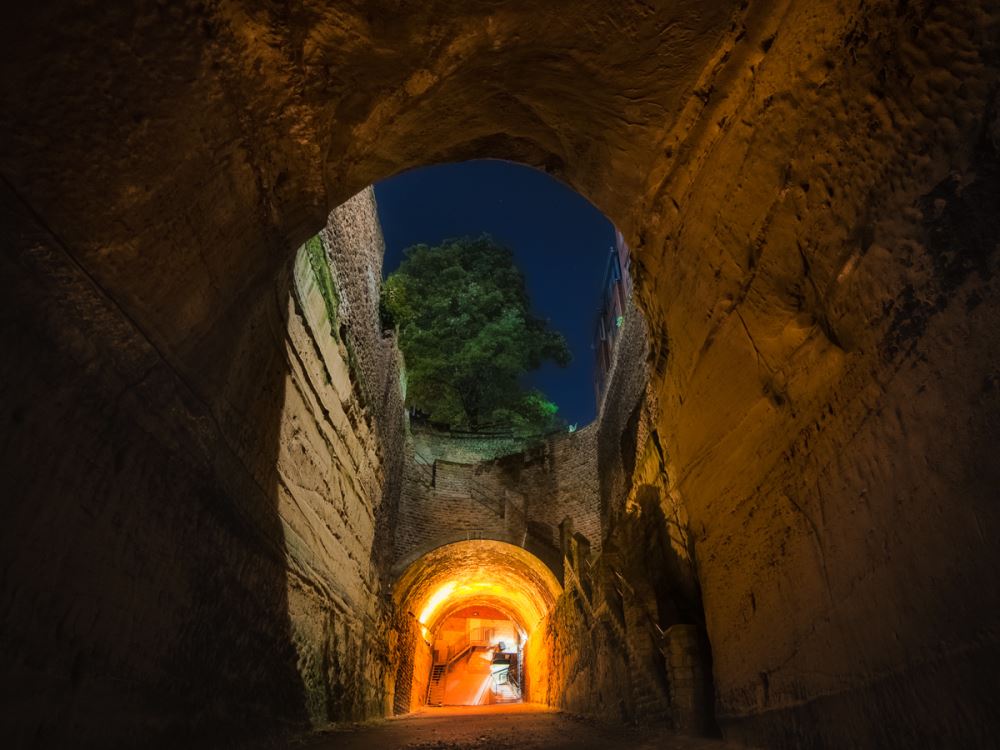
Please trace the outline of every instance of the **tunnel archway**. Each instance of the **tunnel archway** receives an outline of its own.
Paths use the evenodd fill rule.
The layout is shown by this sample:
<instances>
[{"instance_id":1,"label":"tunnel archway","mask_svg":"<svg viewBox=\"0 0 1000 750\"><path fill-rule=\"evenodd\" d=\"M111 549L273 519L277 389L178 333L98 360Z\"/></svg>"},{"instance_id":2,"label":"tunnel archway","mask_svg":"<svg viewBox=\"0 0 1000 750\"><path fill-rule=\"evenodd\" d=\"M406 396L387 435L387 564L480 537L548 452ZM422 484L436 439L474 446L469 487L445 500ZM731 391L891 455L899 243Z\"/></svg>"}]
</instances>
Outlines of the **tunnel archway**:
<instances>
[{"instance_id":1,"label":"tunnel archway","mask_svg":"<svg viewBox=\"0 0 1000 750\"><path fill-rule=\"evenodd\" d=\"M439 548L465 542L490 541L520 547L524 534L519 539L517 534L508 533L504 530L488 530L477 530L475 538L470 538L469 533L460 530L446 531L435 534L432 539L411 550L407 550L405 555L397 557L391 573L394 580L401 580L404 575L411 570L416 563ZM561 576L562 557L554 547L537 544L535 549L530 549L529 553L548 567L553 576Z\"/></svg>"},{"instance_id":2,"label":"tunnel archway","mask_svg":"<svg viewBox=\"0 0 1000 750\"><path fill-rule=\"evenodd\" d=\"M469 540L443 545L426 553L407 567L393 587L393 597L402 622L396 626L403 634L410 633L410 641L405 647L413 650L412 657L400 660L404 667L396 676L396 693L408 697L407 709L412 709L426 702L432 671L436 664L448 662L448 654L436 654L434 640L439 626L457 611L473 607L493 608L507 615L515 624L523 640L519 655L523 678L518 679L521 695L531 700L533 683L544 683L545 656L541 651L542 638L531 638L554 606L563 589L547 565L529 552L509 543L491 540ZM405 705L397 699L397 709Z\"/></svg>"},{"instance_id":3,"label":"tunnel archway","mask_svg":"<svg viewBox=\"0 0 1000 750\"><path fill-rule=\"evenodd\" d=\"M278 518L289 487L275 465L295 436L281 431L287 370L280 348L288 311L271 287L291 252L321 226L329 209L379 178L422 163L495 155L558 174L605 211L627 235L641 260L640 299L650 319L658 430L639 472L656 473L685 510L695 540L725 730L756 744L909 747L921 732L961 745L995 741L996 553L984 541L997 536L997 317L993 196L997 195L996 3L865 3L847 12L836 2L733 2L567 5L540 11L536 2L472 5L301 4L289 9L238 2L212 6L33 4L18 8L4 59L3 190L5 253L5 412L12 426L3 456L6 485L15 489L1 547L9 557L4 635L19 646L8 665L9 683L40 686L10 714L14 737L127 745L150 728L205 734L191 716L229 722L249 705L272 726L304 722L306 700L292 642L327 644L346 609L375 622L368 573L345 590L286 562L286 544L310 559L331 553ZM382 706L364 696L333 715L372 714ZM338 563L353 566L366 545L348 536ZM141 694L142 706L106 722L108 706L129 706ZM269 654L249 682L244 669L259 652ZM206 655L227 654L226 667L208 671ZM308 679L321 683L331 670L310 663Z\"/></svg>"}]
</instances>

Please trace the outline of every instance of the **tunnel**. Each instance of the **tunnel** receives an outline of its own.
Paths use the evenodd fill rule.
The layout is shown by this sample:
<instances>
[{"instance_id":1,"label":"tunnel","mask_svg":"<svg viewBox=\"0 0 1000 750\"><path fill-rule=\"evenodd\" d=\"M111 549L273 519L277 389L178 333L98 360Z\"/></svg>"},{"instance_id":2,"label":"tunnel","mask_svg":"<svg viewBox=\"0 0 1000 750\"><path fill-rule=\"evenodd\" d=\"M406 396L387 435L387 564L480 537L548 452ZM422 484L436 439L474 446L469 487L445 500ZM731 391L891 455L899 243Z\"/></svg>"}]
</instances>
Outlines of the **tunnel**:
<instances>
[{"instance_id":1,"label":"tunnel","mask_svg":"<svg viewBox=\"0 0 1000 750\"><path fill-rule=\"evenodd\" d=\"M398 607L409 619L413 637L412 669L404 669L397 678L396 693L410 696L410 707L428 702L475 705L486 699L502 693L497 682L484 668L478 678L464 676L468 665L474 664L476 657L507 653L515 655L513 673L503 675L501 684L514 686L504 694L513 699L530 698L529 684L545 685L548 668L542 635L539 631L563 589L543 561L519 547L507 543L488 540L472 540L448 544L428 552L407 568L393 589ZM456 624L453 637L443 638L442 627L455 620L472 620ZM470 687L463 692L448 689L449 678L456 685L464 678ZM476 632L481 618L497 634ZM503 637L510 648L497 648ZM508 671L511 659L502 662ZM514 627L501 627L506 620Z\"/></svg>"},{"instance_id":2,"label":"tunnel","mask_svg":"<svg viewBox=\"0 0 1000 750\"><path fill-rule=\"evenodd\" d=\"M6 747L243 747L264 739L282 744L335 727L424 712L444 620L494 610L512 622L517 648L481 636L480 654L517 654L524 704L587 718L593 728L660 727L709 742L773 748L990 748L1000 730L1000 590L996 585L1000 523L1000 293L997 288L1000 176L1000 7L991 0L554 2L196 2L74 3L57 1L14 7L3 25L0 142L3 522L0 526L0 734ZM580 193L613 222L632 251L633 313L598 419L589 428L507 451L467 450L407 423L398 347L377 318L382 249L371 185L412 168L488 157L540 169Z\"/></svg>"}]
</instances>

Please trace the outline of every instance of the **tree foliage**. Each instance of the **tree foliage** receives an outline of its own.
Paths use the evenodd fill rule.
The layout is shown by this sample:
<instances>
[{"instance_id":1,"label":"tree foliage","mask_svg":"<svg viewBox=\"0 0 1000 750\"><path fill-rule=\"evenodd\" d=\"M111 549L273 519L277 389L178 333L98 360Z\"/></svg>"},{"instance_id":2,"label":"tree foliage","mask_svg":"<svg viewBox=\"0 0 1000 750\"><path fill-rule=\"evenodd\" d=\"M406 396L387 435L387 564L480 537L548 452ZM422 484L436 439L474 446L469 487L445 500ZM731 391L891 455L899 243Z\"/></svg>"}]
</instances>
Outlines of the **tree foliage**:
<instances>
[{"instance_id":1,"label":"tree foliage","mask_svg":"<svg viewBox=\"0 0 1000 750\"><path fill-rule=\"evenodd\" d=\"M398 327L407 371L407 404L427 414L431 420L472 431L490 427L511 427L522 433L543 432L560 426L556 406L539 391L522 387L522 376L549 359L564 367L572 358L564 338L531 313L524 277L515 264L512 253L486 235L479 238L459 238L434 247L421 244L407 249L401 266L386 279L383 306Z\"/></svg>"}]
</instances>

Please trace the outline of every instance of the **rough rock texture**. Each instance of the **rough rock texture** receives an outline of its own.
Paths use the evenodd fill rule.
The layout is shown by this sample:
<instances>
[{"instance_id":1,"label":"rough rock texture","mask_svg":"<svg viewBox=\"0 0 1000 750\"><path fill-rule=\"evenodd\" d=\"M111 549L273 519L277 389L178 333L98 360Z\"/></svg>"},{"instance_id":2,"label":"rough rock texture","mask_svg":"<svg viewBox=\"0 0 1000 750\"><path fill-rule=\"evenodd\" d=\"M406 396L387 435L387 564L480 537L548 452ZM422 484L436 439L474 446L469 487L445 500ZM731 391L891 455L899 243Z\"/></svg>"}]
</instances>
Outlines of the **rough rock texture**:
<instances>
[{"instance_id":1,"label":"rough rock texture","mask_svg":"<svg viewBox=\"0 0 1000 750\"><path fill-rule=\"evenodd\" d=\"M624 588L603 557L588 566L567 571L566 593L561 597L541 628L541 637L530 643L526 660L533 699L599 719L629 723L666 722L672 717L664 662L658 646L658 636L633 592Z\"/></svg>"},{"instance_id":2,"label":"rough rock texture","mask_svg":"<svg viewBox=\"0 0 1000 750\"><path fill-rule=\"evenodd\" d=\"M384 250L372 190L360 194L331 213L320 241L300 250L294 262L294 309L289 313L288 336L294 346L289 358L292 388L286 389L278 457L279 484L278 511L283 528L290 583L289 610L310 719L314 724L343 719L360 719L385 715L391 706L394 660L390 639L390 611L380 593L391 557L391 535L402 465L404 425L397 352L393 339L382 340L378 318L378 284Z\"/></svg>"},{"instance_id":3,"label":"rough rock texture","mask_svg":"<svg viewBox=\"0 0 1000 750\"><path fill-rule=\"evenodd\" d=\"M595 546L569 521L561 527L565 592L542 628L547 663L537 663L535 671L545 673L544 700L576 713L628 722L666 722L689 734L712 732L711 660L704 647L704 620L690 548L690 537L679 510L671 505L665 492L662 454L653 423L655 397L648 391L648 346L645 321L633 304L629 306L609 374L607 387L589 445L599 481L588 502L601 517L601 545ZM683 641L666 633L695 633ZM528 654L537 662L541 662L538 652Z\"/></svg>"},{"instance_id":4,"label":"rough rock texture","mask_svg":"<svg viewBox=\"0 0 1000 750\"><path fill-rule=\"evenodd\" d=\"M670 349L659 390L659 434L664 437L670 490L690 517L713 657L720 720L727 735L785 747L888 747L987 746L995 741L998 707L993 675L998 661L996 559L998 463L991 457L1000 426L997 374L996 213L985 209L981 196L996 195L997 143L989 128L996 111L997 5L958 4L873 4L838 20L812 5L791 5L755 55L754 75L709 99L702 132L692 132L685 146L700 156L676 165L658 190L666 209L646 236L642 296L654 329L667 331Z\"/></svg>"},{"instance_id":5,"label":"rough rock texture","mask_svg":"<svg viewBox=\"0 0 1000 750\"><path fill-rule=\"evenodd\" d=\"M303 723L307 713L295 652L279 484L286 394L294 397L285 343L287 288L274 283L298 246L323 226L328 210L379 178L419 164L479 156L520 160L563 178L608 214L634 247L639 301L650 323L655 423L663 467L658 502L687 516L713 657L719 719L726 734L767 745L793 747L986 747L997 735L998 618L997 559L1000 414L1000 295L997 290L998 8L994 1L835 0L627 2L303 2L288 6L235 0L224 3L21 3L0 31L0 160L4 279L2 310L5 522L2 527L3 720L22 744L62 744L66 736L134 746L151 735L199 733L234 723Z\"/></svg>"},{"instance_id":6,"label":"rough rock texture","mask_svg":"<svg viewBox=\"0 0 1000 750\"><path fill-rule=\"evenodd\" d=\"M19 238L32 237L32 251L18 259L4 255L15 303L43 305L45 313L25 323L5 313L7 412L17 429L5 433L5 479L10 490L2 543L4 580L9 582L3 613L4 729L13 746L132 746L149 743L213 744L218 738L281 731L335 718L383 715L391 696L389 625L379 592L380 572L372 549L390 549L391 538L377 538L388 471L398 471L402 448L402 416L397 369L387 371L396 384L379 407L385 416L376 426L359 399L345 347L333 334L324 301L304 252L241 317L243 336L229 343L226 387L211 404L202 401L147 343L121 322L120 313L76 267L68 266L54 239L23 213L4 222ZM366 204L337 210L329 221L375 220L370 193ZM72 298L49 296L42 279L55 273L77 290ZM392 345L360 354L391 364ZM38 455L51 456L55 462L39 472ZM381 259L380 242L368 251Z\"/></svg>"},{"instance_id":7,"label":"rough rock texture","mask_svg":"<svg viewBox=\"0 0 1000 750\"><path fill-rule=\"evenodd\" d=\"M478 538L505 541L525 547L561 575L562 559L559 553L559 525L567 518L572 519L577 530L599 547L601 538L596 447L597 424L573 433L562 433L546 438L529 448L483 461L482 454L489 456L513 446L506 440L451 438L427 428L411 427L395 532L396 562L393 569L400 571L427 551L452 541Z\"/></svg>"},{"instance_id":8,"label":"rough rock texture","mask_svg":"<svg viewBox=\"0 0 1000 750\"><path fill-rule=\"evenodd\" d=\"M385 576L394 557L392 543L402 479L406 428L401 379L402 355L393 335L382 331L379 306L384 246L373 190L367 189L347 201L331 213L320 235L329 258L331 271L338 297L336 303L336 334L346 349L348 369L367 429L377 435L379 467L375 484L381 484L381 496L375 507L377 544L371 550L380 573ZM352 475L350 479L363 484L368 498L374 498L379 491L365 475Z\"/></svg>"}]
</instances>

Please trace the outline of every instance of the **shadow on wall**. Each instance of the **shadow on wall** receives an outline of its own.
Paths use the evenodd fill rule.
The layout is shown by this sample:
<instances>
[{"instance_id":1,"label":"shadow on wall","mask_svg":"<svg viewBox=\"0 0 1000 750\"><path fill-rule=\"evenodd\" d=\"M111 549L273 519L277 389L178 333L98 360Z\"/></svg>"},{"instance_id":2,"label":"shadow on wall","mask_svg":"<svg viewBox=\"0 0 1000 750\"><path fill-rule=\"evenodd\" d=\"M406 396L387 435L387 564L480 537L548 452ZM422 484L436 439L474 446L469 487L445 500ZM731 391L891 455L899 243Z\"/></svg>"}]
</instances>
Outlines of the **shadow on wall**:
<instances>
[{"instance_id":1,"label":"shadow on wall","mask_svg":"<svg viewBox=\"0 0 1000 750\"><path fill-rule=\"evenodd\" d=\"M174 370L134 325L76 265L56 238L7 191L2 194L4 245L22 250L3 254L2 371L4 409L13 428L3 430L0 465L8 489L0 531L3 577L3 721L10 746L132 746L154 742L172 746L305 726L308 717L289 617L282 526L277 513L279 428L288 367L280 343L285 321L274 290L287 290L287 277L217 329L212 362L203 363L225 387L215 388Z\"/></svg>"},{"instance_id":2,"label":"shadow on wall","mask_svg":"<svg viewBox=\"0 0 1000 750\"><path fill-rule=\"evenodd\" d=\"M391 546L387 517L401 457L401 434L375 426L372 413L381 409L402 418L396 367L381 368L393 376L370 386L383 400L366 410L358 372L395 354L394 345L377 334L375 344L355 353L340 331L350 300L360 320L360 288L338 288L343 309L328 308L318 287L323 268L310 268L302 253L217 322L194 370L179 373L77 266L53 237L6 192L3 201L7 247L28 240L29 251L2 256L5 278L13 279L2 305L4 400L15 429L3 431L1 467L11 489L0 534L3 568L3 674L6 735L17 746L206 746L387 713L391 699L389 629L379 585ZM330 220L377 228L370 191L335 211ZM357 264L381 255L382 247L364 238L369 255L342 248ZM319 259L329 264L334 250L321 246ZM53 293L50 278L59 278L63 288Z\"/></svg>"},{"instance_id":3,"label":"shadow on wall","mask_svg":"<svg viewBox=\"0 0 1000 750\"><path fill-rule=\"evenodd\" d=\"M685 546L688 556L682 558L671 542L671 531L679 540L690 540L690 531L686 528L679 528L675 519L669 519L663 511L659 488L649 485L642 485L636 488L635 497L636 513L630 514L627 521L619 522L615 541L620 550L629 550L632 566L640 569L655 593L657 620L664 630L674 624L696 624L704 628L705 618L694 562L690 555L692 546L689 541ZM648 565L650 560L655 560L658 564Z\"/></svg>"}]
</instances>

